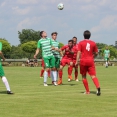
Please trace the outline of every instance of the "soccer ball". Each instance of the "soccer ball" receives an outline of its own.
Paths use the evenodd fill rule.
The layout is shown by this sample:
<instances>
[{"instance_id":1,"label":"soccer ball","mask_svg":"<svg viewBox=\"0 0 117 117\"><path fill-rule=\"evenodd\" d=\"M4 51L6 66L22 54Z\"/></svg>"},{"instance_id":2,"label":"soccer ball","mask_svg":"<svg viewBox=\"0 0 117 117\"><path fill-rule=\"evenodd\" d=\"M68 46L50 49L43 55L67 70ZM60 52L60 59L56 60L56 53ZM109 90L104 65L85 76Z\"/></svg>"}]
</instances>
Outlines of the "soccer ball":
<instances>
[{"instance_id":1,"label":"soccer ball","mask_svg":"<svg viewBox=\"0 0 117 117\"><path fill-rule=\"evenodd\" d=\"M57 7L58 7L59 10L63 10L64 6L63 3L59 3Z\"/></svg>"}]
</instances>

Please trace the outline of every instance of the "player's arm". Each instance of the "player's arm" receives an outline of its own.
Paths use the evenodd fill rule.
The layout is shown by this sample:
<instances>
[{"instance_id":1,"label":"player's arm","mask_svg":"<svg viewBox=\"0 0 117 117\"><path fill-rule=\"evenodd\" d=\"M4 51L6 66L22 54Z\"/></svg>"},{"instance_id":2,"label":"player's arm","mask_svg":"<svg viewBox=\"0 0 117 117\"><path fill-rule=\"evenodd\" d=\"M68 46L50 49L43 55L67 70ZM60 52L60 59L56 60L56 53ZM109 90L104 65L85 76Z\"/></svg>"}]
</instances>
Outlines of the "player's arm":
<instances>
[{"instance_id":1,"label":"player's arm","mask_svg":"<svg viewBox=\"0 0 117 117\"><path fill-rule=\"evenodd\" d=\"M4 62L5 60L5 58L2 52L2 43L0 43L0 55L2 58Z\"/></svg>"},{"instance_id":2,"label":"player's arm","mask_svg":"<svg viewBox=\"0 0 117 117\"><path fill-rule=\"evenodd\" d=\"M59 52L62 58L64 56L63 52L60 48L59 51Z\"/></svg>"},{"instance_id":3,"label":"player's arm","mask_svg":"<svg viewBox=\"0 0 117 117\"><path fill-rule=\"evenodd\" d=\"M103 58L105 57L105 51L104 49Z\"/></svg>"},{"instance_id":4,"label":"player's arm","mask_svg":"<svg viewBox=\"0 0 117 117\"><path fill-rule=\"evenodd\" d=\"M68 50L70 54L74 54L74 52L70 50Z\"/></svg>"},{"instance_id":5,"label":"player's arm","mask_svg":"<svg viewBox=\"0 0 117 117\"><path fill-rule=\"evenodd\" d=\"M78 51L77 54L76 60L76 64L77 66L81 55L81 51Z\"/></svg>"},{"instance_id":6,"label":"player's arm","mask_svg":"<svg viewBox=\"0 0 117 117\"><path fill-rule=\"evenodd\" d=\"M63 52L60 47L60 42L58 46L59 52L62 58L64 56Z\"/></svg>"},{"instance_id":7,"label":"player's arm","mask_svg":"<svg viewBox=\"0 0 117 117\"><path fill-rule=\"evenodd\" d=\"M109 49L109 53L108 57L110 57L110 51Z\"/></svg>"},{"instance_id":8,"label":"player's arm","mask_svg":"<svg viewBox=\"0 0 117 117\"><path fill-rule=\"evenodd\" d=\"M34 58L36 59L37 56L40 50L41 45L39 41L38 42L36 52L35 51Z\"/></svg>"},{"instance_id":9,"label":"player's arm","mask_svg":"<svg viewBox=\"0 0 117 117\"><path fill-rule=\"evenodd\" d=\"M93 54L94 54L94 58L97 57L98 53L98 49L95 43Z\"/></svg>"},{"instance_id":10,"label":"player's arm","mask_svg":"<svg viewBox=\"0 0 117 117\"><path fill-rule=\"evenodd\" d=\"M77 55L76 60L76 64L74 65L78 65L78 64L81 54L81 44L79 43Z\"/></svg>"},{"instance_id":11,"label":"player's arm","mask_svg":"<svg viewBox=\"0 0 117 117\"><path fill-rule=\"evenodd\" d=\"M1 50L0 52L0 56L2 57L3 61L5 61L5 58Z\"/></svg>"},{"instance_id":12,"label":"player's arm","mask_svg":"<svg viewBox=\"0 0 117 117\"><path fill-rule=\"evenodd\" d=\"M41 49L37 48L35 53L34 58L36 59L37 56L40 50Z\"/></svg>"},{"instance_id":13,"label":"player's arm","mask_svg":"<svg viewBox=\"0 0 117 117\"><path fill-rule=\"evenodd\" d=\"M97 57L98 53L99 52L94 52L94 58Z\"/></svg>"}]
</instances>

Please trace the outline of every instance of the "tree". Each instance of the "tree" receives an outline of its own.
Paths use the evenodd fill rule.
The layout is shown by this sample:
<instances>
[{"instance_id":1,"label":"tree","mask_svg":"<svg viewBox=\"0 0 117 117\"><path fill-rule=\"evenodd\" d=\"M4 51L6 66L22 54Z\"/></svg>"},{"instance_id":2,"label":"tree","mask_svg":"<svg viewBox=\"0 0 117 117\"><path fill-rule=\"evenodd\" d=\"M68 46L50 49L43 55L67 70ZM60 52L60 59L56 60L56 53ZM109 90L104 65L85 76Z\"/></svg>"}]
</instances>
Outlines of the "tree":
<instances>
[{"instance_id":1,"label":"tree","mask_svg":"<svg viewBox=\"0 0 117 117\"><path fill-rule=\"evenodd\" d=\"M99 50L100 49L101 49L105 47L106 45L107 47L107 44L101 43L96 43L96 44Z\"/></svg>"},{"instance_id":2,"label":"tree","mask_svg":"<svg viewBox=\"0 0 117 117\"><path fill-rule=\"evenodd\" d=\"M60 48L64 46L64 44L63 43L59 43Z\"/></svg>"},{"instance_id":3,"label":"tree","mask_svg":"<svg viewBox=\"0 0 117 117\"><path fill-rule=\"evenodd\" d=\"M40 31L35 31L32 29L23 29L22 32L18 31L18 33L20 41L21 44L31 41L38 41L40 38Z\"/></svg>"},{"instance_id":4,"label":"tree","mask_svg":"<svg viewBox=\"0 0 117 117\"><path fill-rule=\"evenodd\" d=\"M9 54L10 57L9 58L13 59L17 59L28 58L30 54L23 51L21 47L21 45L15 46L13 45L11 48L11 50Z\"/></svg>"},{"instance_id":5,"label":"tree","mask_svg":"<svg viewBox=\"0 0 117 117\"><path fill-rule=\"evenodd\" d=\"M6 39L0 38L0 42L2 43L2 52L3 52L5 57L7 58L7 56L11 49L11 45L10 44Z\"/></svg>"},{"instance_id":6,"label":"tree","mask_svg":"<svg viewBox=\"0 0 117 117\"><path fill-rule=\"evenodd\" d=\"M30 41L21 45L22 50L28 53L30 53L30 58L32 53L33 54L34 54L37 47L37 42L35 41Z\"/></svg>"}]
</instances>

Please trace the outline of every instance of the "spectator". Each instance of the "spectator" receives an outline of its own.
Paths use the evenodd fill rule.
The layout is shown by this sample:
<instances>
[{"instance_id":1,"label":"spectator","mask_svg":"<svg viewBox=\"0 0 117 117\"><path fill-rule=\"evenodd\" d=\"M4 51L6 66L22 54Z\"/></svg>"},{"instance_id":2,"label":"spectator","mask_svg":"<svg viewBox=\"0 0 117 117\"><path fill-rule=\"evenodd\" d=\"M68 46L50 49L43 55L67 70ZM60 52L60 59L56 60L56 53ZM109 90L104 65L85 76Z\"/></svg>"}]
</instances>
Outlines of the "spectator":
<instances>
[{"instance_id":1,"label":"spectator","mask_svg":"<svg viewBox=\"0 0 117 117\"><path fill-rule=\"evenodd\" d=\"M36 59L34 59L34 66L37 67L38 65L38 60Z\"/></svg>"}]
</instances>

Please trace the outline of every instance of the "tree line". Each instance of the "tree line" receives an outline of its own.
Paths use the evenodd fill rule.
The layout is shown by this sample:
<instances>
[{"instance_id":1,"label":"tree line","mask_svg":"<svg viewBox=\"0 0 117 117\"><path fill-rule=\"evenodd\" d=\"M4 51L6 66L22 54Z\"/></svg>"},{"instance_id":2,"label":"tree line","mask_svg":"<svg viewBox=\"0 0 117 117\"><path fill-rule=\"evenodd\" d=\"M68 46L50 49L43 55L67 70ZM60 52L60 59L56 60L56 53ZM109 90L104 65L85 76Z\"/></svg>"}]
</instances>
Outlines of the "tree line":
<instances>
[{"instance_id":1,"label":"tree line","mask_svg":"<svg viewBox=\"0 0 117 117\"><path fill-rule=\"evenodd\" d=\"M14 45L10 46L12 45L4 38L0 38L0 42L2 42L3 48L2 50L6 59L16 59L29 58L33 58L33 56L37 47L37 43L40 38L41 38L40 35L40 31L36 31L32 29L24 29L20 32L21 31L18 31L18 35L20 43L20 44L16 46ZM38 58L42 58L41 53L41 51L38 56ZM62 43L60 43L60 47L61 47L65 44Z\"/></svg>"},{"instance_id":2,"label":"tree line","mask_svg":"<svg viewBox=\"0 0 117 117\"><path fill-rule=\"evenodd\" d=\"M3 46L3 50L2 50L5 56L5 58L10 59L16 59L29 58L33 58L33 56L37 47L37 43L40 38L41 38L40 35L40 31L36 31L32 29L24 29L20 32L21 31L18 31L18 35L20 43L20 44L16 46L14 45L10 46L12 45L5 39L4 38L0 38L0 42L2 42ZM112 59L115 58L117 58L117 50L115 46L113 45L109 45L102 43L96 43L99 50L99 54L97 58L102 59L103 57L103 53L105 49L106 46L109 46L110 51L110 55ZM41 53L40 51L40 55L39 53L38 58L42 58ZM61 47L65 44L61 43L60 42L60 47Z\"/></svg>"}]
</instances>

